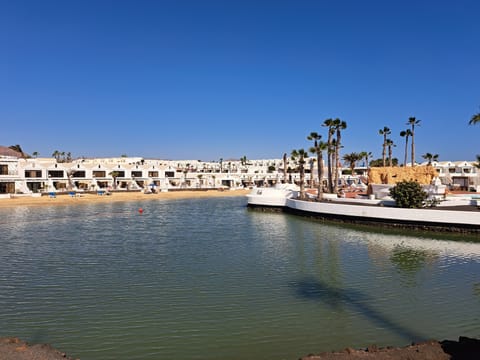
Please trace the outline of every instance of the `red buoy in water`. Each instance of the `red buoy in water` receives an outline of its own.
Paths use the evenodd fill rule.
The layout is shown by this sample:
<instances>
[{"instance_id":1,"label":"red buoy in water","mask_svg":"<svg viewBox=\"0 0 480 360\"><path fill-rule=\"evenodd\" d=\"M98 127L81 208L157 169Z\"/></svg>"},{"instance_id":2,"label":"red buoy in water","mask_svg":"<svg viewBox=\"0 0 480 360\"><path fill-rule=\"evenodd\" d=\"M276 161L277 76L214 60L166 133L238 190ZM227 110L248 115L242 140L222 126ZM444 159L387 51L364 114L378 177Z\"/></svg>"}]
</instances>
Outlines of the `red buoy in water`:
<instances>
[{"instance_id":1,"label":"red buoy in water","mask_svg":"<svg viewBox=\"0 0 480 360\"><path fill-rule=\"evenodd\" d=\"M142 214L143 213L143 209L141 208L138 209L139 214Z\"/></svg>"}]
</instances>

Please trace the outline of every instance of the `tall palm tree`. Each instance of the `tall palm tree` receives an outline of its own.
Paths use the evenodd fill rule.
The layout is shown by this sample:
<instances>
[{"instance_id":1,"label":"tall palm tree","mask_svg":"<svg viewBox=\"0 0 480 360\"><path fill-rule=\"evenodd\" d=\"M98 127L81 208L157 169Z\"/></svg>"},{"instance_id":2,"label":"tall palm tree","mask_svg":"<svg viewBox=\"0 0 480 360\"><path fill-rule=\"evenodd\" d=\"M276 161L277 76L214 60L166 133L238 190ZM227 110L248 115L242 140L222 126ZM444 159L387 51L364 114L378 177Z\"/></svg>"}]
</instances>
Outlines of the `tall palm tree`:
<instances>
[{"instance_id":1,"label":"tall palm tree","mask_svg":"<svg viewBox=\"0 0 480 360\"><path fill-rule=\"evenodd\" d=\"M411 130L410 129L406 129L406 130L400 132L400 136L403 137L405 137L405 143L404 160L404 167L406 167L408 155L408 139L412 134Z\"/></svg>"},{"instance_id":2,"label":"tall palm tree","mask_svg":"<svg viewBox=\"0 0 480 360\"><path fill-rule=\"evenodd\" d=\"M314 146L309 149L309 151L317 156L317 173L318 177L317 192L317 200L322 199L323 191L323 175L324 171L323 162L323 152L328 148L328 144L320 140L322 136L315 132L311 132L307 139L314 141Z\"/></svg>"},{"instance_id":3,"label":"tall palm tree","mask_svg":"<svg viewBox=\"0 0 480 360\"><path fill-rule=\"evenodd\" d=\"M333 137L334 133L335 135L334 120L330 118L325 120L324 121L322 125L323 126L328 128L327 149L327 165L328 175L327 173L328 179L328 188L330 193L333 193L333 179L332 158L334 153L334 149L332 145Z\"/></svg>"},{"instance_id":4,"label":"tall palm tree","mask_svg":"<svg viewBox=\"0 0 480 360\"><path fill-rule=\"evenodd\" d=\"M339 164L340 155L341 141L341 131L347 128L347 122L343 121L338 118L337 117L334 121L336 134L335 159L336 159L335 164L335 182L334 189L333 189L336 194L337 190L338 184L339 168L338 170Z\"/></svg>"},{"instance_id":5,"label":"tall palm tree","mask_svg":"<svg viewBox=\"0 0 480 360\"><path fill-rule=\"evenodd\" d=\"M396 146L393 141L394 140L388 139L386 140L386 144L388 148L388 157L389 167L392 167L393 165L393 159L392 155L393 153L392 148Z\"/></svg>"},{"instance_id":6,"label":"tall palm tree","mask_svg":"<svg viewBox=\"0 0 480 360\"><path fill-rule=\"evenodd\" d=\"M384 140L383 141L382 155L383 167L386 167L386 159L387 141L387 136L392 133L391 132L390 128L389 128L385 126L384 128L379 130L379 134L382 135L383 135Z\"/></svg>"},{"instance_id":7,"label":"tall palm tree","mask_svg":"<svg viewBox=\"0 0 480 360\"><path fill-rule=\"evenodd\" d=\"M416 166L415 165L415 125L420 125L421 120L418 120L414 117L410 117L407 123L406 124L411 126L411 136L412 140L411 145L411 151L412 167Z\"/></svg>"},{"instance_id":8,"label":"tall palm tree","mask_svg":"<svg viewBox=\"0 0 480 360\"><path fill-rule=\"evenodd\" d=\"M478 113L473 115L469 122L469 125L474 125L478 123L480 123L480 113Z\"/></svg>"},{"instance_id":9,"label":"tall palm tree","mask_svg":"<svg viewBox=\"0 0 480 360\"><path fill-rule=\"evenodd\" d=\"M312 153L317 155L317 164L319 165L318 162L318 154L316 153L316 149L318 145L318 142L321 138L321 134L320 136L317 132L311 132L310 135L307 136L307 140L313 141L314 143L313 147L312 147L308 150ZM313 175L311 171L311 176L312 184L313 186ZM311 164L312 165L313 165L312 161ZM317 170L318 168L319 166L317 166ZM320 181L321 181L320 177L319 180Z\"/></svg>"},{"instance_id":10,"label":"tall palm tree","mask_svg":"<svg viewBox=\"0 0 480 360\"><path fill-rule=\"evenodd\" d=\"M297 161L299 165L300 181L300 199L304 199L305 197L305 189L304 184L305 172L304 170L305 158L308 157L308 153L303 149L299 149L297 150L293 149L291 155L292 159Z\"/></svg>"},{"instance_id":11,"label":"tall palm tree","mask_svg":"<svg viewBox=\"0 0 480 360\"><path fill-rule=\"evenodd\" d=\"M331 145L332 149L331 159L332 167L332 182L331 189L332 187L331 193L336 193L337 191L336 178L337 180L336 170L338 167L338 161L339 161L336 157L336 146L337 142L335 137L334 139L333 137Z\"/></svg>"},{"instance_id":12,"label":"tall palm tree","mask_svg":"<svg viewBox=\"0 0 480 360\"><path fill-rule=\"evenodd\" d=\"M283 155L283 171L284 179L284 183L287 183L287 155L285 152Z\"/></svg>"},{"instance_id":13,"label":"tall palm tree","mask_svg":"<svg viewBox=\"0 0 480 360\"><path fill-rule=\"evenodd\" d=\"M349 164L349 167L351 171L351 175L354 175L354 170L356 166L357 161L361 160L362 158L360 154L359 153L351 152L353 153L346 154L343 156L343 160Z\"/></svg>"},{"instance_id":14,"label":"tall palm tree","mask_svg":"<svg viewBox=\"0 0 480 360\"><path fill-rule=\"evenodd\" d=\"M428 161L428 162L429 167L432 163L432 161L438 161L439 155L437 154L432 154L427 152L426 154L422 155L422 159L423 158Z\"/></svg>"},{"instance_id":15,"label":"tall palm tree","mask_svg":"<svg viewBox=\"0 0 480 360\"><path fill-rule=\"evenodd\" d=\"M32 155L35 159L36 158L39 156L39 152L35 151L32 153Z\"/></svg>"}]
</instances>

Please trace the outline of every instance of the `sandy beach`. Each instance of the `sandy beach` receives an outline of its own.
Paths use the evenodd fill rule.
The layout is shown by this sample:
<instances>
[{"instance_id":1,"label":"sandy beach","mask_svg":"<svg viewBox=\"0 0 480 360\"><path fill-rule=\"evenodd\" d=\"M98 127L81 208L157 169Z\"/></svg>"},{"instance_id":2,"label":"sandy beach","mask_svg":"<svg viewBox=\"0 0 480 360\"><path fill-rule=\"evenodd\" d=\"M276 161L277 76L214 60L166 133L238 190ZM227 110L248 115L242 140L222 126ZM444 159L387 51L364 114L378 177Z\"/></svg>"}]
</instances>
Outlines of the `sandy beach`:
<instances>
[{"instance_id":1,"label":"sandy beach","mask_svg":"<svg viewBox=\"0 0 480 360\"><path fill-rule=\"evenodd\" d=\"M99 195L88 193L80 193L73 197L67 194L57 194L55 198L50 198L49 196L33 197L16 197L4 199L0 199L0 208L5 208L23 206L35 206L76 205L95 203L102 203L128 201L142 201L164 199L177 199L194 198L217 197L240 196L245 196L251 190L245 189L238 190L213 190L197 191L187 190L163 192L152 194L145 194L141 192L113 192L109 195Z\"/></svg>"}]
</instances>

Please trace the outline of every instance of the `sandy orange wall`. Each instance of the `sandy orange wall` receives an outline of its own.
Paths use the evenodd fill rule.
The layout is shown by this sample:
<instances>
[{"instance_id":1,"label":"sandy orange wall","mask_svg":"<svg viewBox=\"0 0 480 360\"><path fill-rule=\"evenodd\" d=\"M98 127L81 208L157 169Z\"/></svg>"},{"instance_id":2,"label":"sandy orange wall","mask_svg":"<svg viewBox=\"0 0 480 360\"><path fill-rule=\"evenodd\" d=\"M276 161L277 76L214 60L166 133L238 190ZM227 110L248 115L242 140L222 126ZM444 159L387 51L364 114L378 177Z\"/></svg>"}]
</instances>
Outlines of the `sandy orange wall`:
<instances>
[{"instance_id":1,"label":"sandy orange wall","mask_svg":"<svg viewBox=\"0 0 480 360\"><path fill-rule=\"evenodd\" d=\"M369 169L369 184L395 184L401 181L408 181L415 180L422 184L431 184L434 177L438 176L437 171L431 166L418 166L414 167L374 167Z\"/></svg>"}]
</instances>

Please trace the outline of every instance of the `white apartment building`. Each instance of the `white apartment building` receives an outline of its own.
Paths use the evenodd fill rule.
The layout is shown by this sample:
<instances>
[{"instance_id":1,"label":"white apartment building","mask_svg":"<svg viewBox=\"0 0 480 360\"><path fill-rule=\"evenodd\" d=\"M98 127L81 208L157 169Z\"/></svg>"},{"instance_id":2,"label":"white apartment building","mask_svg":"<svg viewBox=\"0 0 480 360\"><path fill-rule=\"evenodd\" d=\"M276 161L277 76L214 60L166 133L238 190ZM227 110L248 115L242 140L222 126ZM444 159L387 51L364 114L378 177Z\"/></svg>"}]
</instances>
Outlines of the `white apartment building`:
<instances>
[{"instance_id":1,"label":"white apartment building","mask_svg":"<svg viewBox=\"0 0 480 360\"><path fill-rule=\"evenodd\" d=\"M266 159L242 161L236 160L226 160L211 162L196 160L170 160L148 159L136 157L77 159L70 162L60 162L53 158L31 158L27 159L8 156L0 156L0 194L20 194L58 192L115 190L120 191L162 191L186 189L197 189L234 188L271 185L281 182L299 182L300 174L294 171L296 162L287 158L287 173L285 178L283 159ZM480 191L480 169L476 168L475 163L470 161L445 161L432 163L439 175L441 182L454 190ZM305 162L305 183L315 186L318 182L316 162L309 158ZM368 171L367 167L357 167L355 171L356 175L340 175L341 182L347 185L354 183L361 177L365 177ZM327 179L326 166L325 171L323 182ZM348 168L343 168L341 172L348 172Z\"/></svg>"}]
</instances>

